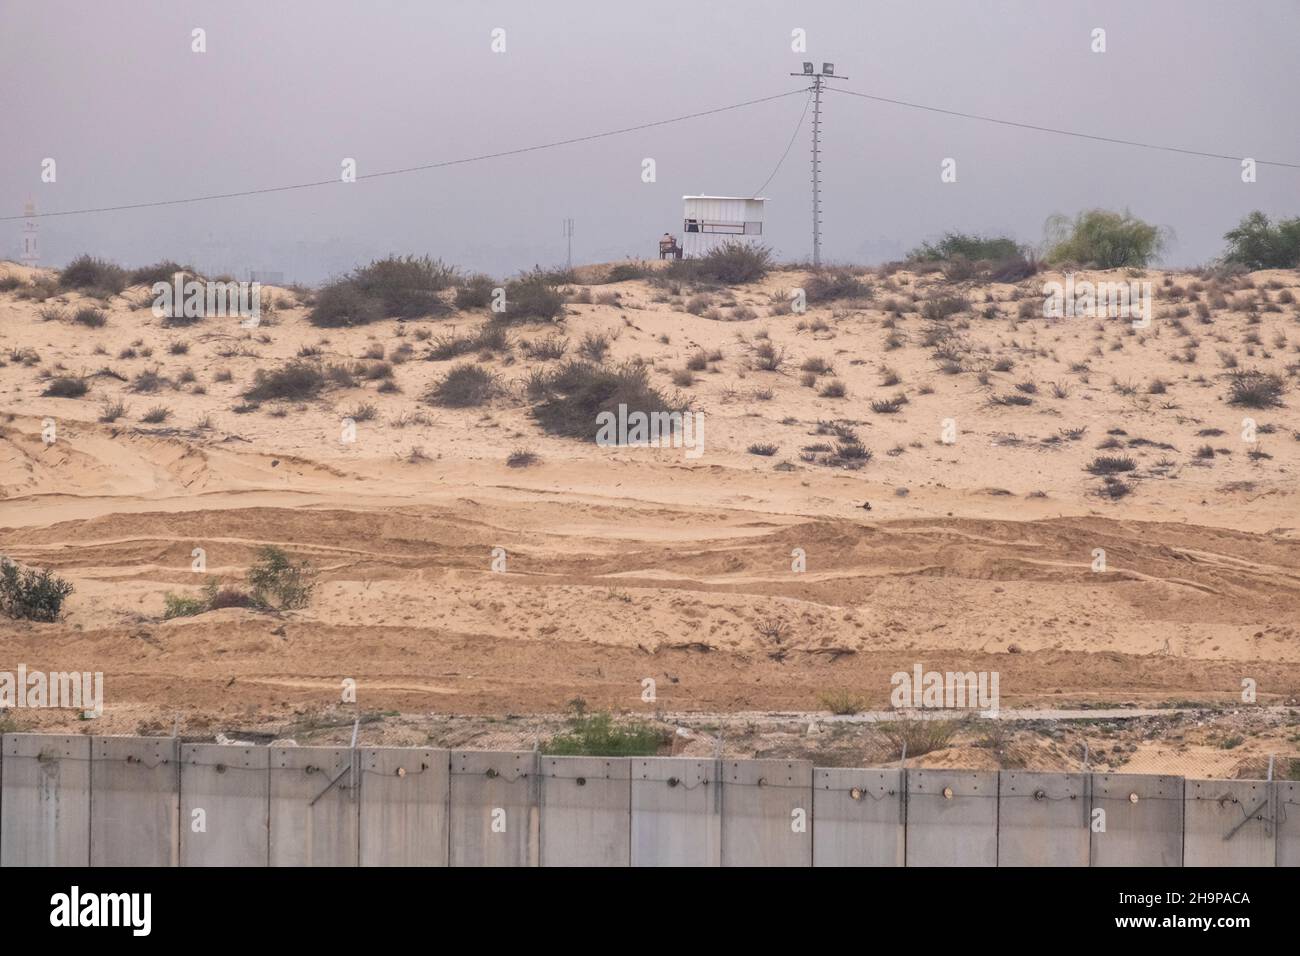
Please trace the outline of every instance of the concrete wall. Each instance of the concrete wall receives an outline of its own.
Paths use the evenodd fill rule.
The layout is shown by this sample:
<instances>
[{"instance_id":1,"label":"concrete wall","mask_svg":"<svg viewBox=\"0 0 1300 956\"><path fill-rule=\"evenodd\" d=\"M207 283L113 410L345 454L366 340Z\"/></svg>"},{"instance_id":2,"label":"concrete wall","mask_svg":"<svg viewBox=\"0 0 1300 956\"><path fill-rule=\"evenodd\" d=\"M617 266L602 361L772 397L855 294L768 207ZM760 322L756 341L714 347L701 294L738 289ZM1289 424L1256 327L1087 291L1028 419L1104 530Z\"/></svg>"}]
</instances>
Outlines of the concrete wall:
<instances>
[{"instance_id":1,"label":"concrete wall","mask_svg":"<svg viewBox=\"0 0 1300 956\"><path fill-rule=\"evenodd\" d=\"M815 768L805 761L563 757L418 748L255 747L180 743L173 738L8 735L0 745L0 866L170 865L452 866L1300 866L1300 782L1189 780L1173 776L837 768Z\"/></svg>"},{"instance_id":2,"label":"concrete wall","mask_svg":"<svg viewBox=\"0 0 1300 956\"><path fill-rule=\"evenodd\" d=\"M994 772L946 770L908 770L907 775L907 827L906 866L994 866L998 865L998 774Z\"/></svg>"},{"instance_id":3,"label":"concrete wall","mask_svg":"<svg viewBox=\"0 0 1300 956\"><path fill-rule=\"evenodd\" d=\"M902 770L890 769L823 768L814 770L813 799L814 838L813 866L877 866L902 867L905 863L906 795Z\"/></svg>"},{"instance_id":4,"label":"concrete wall","mask_svg":"<svg viewBox=\"0 0 1300 956\"><path fill-rule=\"evenodd\" d=\"M1092 774L1091 866L1182 866L1184 795L1184 782L1182 777L1130 774Z\"/></svg>"},{"instance_id":5,"label":"concrete wall","mask_svg":"<svg viewBox=\"0 0 1300 956\"><path fill-rule=\"evenodd\" d=\"M998 865L1046 867L1061 866L1088 866L1090 851L1090 778L1088 774L1038 773L1019 771L1001 771L999 780Z\"/></svg>"}]
</instances>

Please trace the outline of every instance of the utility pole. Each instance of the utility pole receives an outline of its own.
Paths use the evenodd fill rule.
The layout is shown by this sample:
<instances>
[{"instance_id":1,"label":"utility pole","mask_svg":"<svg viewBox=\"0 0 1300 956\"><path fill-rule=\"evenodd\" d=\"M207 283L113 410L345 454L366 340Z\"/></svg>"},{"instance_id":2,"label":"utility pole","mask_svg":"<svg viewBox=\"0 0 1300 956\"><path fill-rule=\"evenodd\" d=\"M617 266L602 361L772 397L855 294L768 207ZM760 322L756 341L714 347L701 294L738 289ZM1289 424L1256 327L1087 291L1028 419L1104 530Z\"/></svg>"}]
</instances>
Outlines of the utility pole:
<instances>
[{"instance_id":1,"label":"utility pole","mask_svg":"<svg viewBox=\"0 0 1300 956\"><path fill-rule=\"evenodd\" d=\"M850 79L847 77L834 74L834 63L822 62L820 73L815 71L815 64L811 62L804 62L802 72L789 75L809 77L813 80L812 88L814 99L812 134L812 181L813 215L812 231L813 237L813 263L818 269L821 265L821 211L820 188L820 105L824 79Z\"/></svg>"},{"instance_id":2,"label":"utility pole","mask_svg":"<svg viewBox=\"0 0 1300 956\"><path fill-rule=\"evenodd\" d=\"M572 270L572 238L574 234L574 220L571 218L566 218L563 222L563 227L562 234L567 238L567 247L566 270Z\"/></svg>"}]
</instances>

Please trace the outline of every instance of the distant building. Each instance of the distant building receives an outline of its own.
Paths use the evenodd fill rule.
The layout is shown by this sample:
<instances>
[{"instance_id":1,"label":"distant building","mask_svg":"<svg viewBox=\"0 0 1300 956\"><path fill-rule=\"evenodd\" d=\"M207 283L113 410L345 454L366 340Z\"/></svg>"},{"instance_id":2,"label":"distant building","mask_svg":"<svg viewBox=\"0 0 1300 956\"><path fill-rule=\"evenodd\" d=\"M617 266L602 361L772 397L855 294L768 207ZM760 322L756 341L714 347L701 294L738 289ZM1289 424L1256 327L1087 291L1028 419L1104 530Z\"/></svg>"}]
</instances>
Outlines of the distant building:
<instances>
[{"instance_id":1,"label":"distant building","mask_svg":"<svg viewBox=\"0 0 1300 956\"><path fill-rule=\"evenodd\" d=\"M282 271L260 270L249 269L249 282L257 282L263 285L269 285L281 287L285 286L285 273Z\"/></svg>"},{"instance_id":2,"label":"distant building","mask_svg":"<svg viewBox=\"0 0 1300 956\"><path fill-rule=\"evenodd\" d=\"M36 217L35 203L29 197L24 206L24 220L22 228L22 239L20 259L21 264L34 268L39 265L38 230L38 223Z\"/></svg>"},{"instance_id":3,"label":"distant building","mask_svg":"<svg viewBox=\"0 0 1300 956\"><path fill-rule=\"evenodd\" d=\"M758 242L762 240L765 198L749 197L702 196L684 196L683 252L687 258L698 257L729 241Z\"/></svg>"}]
</instances>

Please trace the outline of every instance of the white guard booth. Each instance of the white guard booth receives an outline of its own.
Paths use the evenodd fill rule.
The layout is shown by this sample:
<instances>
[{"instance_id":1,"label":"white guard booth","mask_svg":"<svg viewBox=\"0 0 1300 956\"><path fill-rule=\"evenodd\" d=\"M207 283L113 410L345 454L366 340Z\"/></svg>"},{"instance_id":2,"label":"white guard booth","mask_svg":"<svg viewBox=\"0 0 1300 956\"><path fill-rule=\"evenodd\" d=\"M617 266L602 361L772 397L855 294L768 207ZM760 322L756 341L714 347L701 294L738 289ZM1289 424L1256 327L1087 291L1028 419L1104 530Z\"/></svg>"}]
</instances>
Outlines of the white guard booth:
<instances>
[{"instance_id":1,"label":"white guard booth","mask_svg":"<svg viewBox=\"0 0 1300 956\"><path fill-rule=\"evenodd\" d=\"M684 197L683 253L686 258L698 257L729 241L758 242L762 241L765 198L689 195Z\"/></svg>"}]
</instances>

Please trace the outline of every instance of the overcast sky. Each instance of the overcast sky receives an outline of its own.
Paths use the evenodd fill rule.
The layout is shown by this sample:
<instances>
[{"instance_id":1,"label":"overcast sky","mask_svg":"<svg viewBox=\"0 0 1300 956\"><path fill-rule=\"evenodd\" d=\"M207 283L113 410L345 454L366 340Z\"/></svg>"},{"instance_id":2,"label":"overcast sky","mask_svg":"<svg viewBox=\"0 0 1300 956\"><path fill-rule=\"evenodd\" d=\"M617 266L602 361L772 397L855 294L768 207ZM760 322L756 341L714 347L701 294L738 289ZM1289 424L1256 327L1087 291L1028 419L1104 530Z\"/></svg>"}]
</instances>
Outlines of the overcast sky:
<instances>
[{"instance_id":1,"label":"overcast sky","mask_svg":"<svg viewBox=\"0 0 1300 956\"><path fill-rule=\"evenodd\" d=\"M851 90L1039 125L1258 159L1300 162L1300 0L1124 0L1117 2L662 0L211 0L0 0L0 215L17 215L29 193L43 213L339 178L341 160L354 157L362 174L510 149L640 124L801 88L800 61L832 61ZM179 206L42 219L42 262L58 266L84 250L131 265L172 257L211 271L271 270L312 282L389 252L426 253L499 276L565 261L562 219L575 218L575 262L654 255L659 234L680 231L683 193L749 195L774 171L805 106L799 95L730 112L551 150L368 181ZM881 238L907 249L948 229L1004 234L1039 243L1047 216L1097 206L1129 210L1174 232L1166 263L1199 264L1222 251L1222 234L1250 210L1300 216L1300 170L1261 166L1255 184L1242 183L1239 162L1144 150L1021 130L829 93L823 103L824 256L841 262L878 258ZM768 186L767 240L782 258L810 257L810 112L784 164ZM0 257L17 258L21 223L0 221ZM940 164L955 158L957 182L941 183ZM191 30L205 29L207 52L191 52ZM40 182L45 157L57 162L57 182ZM1092 53L1092 30L1105 28L1107 52ZM791 50L794 29L806 30L807 54ZM656 182L641 181L645 157L656 160ZM505 30L505 52L492 52L493 29Z\"/></svg>"}]
</instances>

